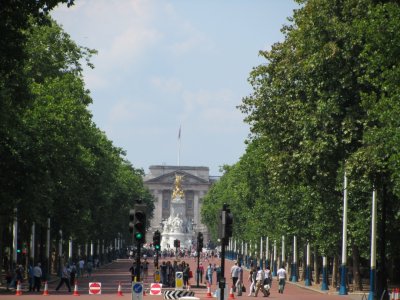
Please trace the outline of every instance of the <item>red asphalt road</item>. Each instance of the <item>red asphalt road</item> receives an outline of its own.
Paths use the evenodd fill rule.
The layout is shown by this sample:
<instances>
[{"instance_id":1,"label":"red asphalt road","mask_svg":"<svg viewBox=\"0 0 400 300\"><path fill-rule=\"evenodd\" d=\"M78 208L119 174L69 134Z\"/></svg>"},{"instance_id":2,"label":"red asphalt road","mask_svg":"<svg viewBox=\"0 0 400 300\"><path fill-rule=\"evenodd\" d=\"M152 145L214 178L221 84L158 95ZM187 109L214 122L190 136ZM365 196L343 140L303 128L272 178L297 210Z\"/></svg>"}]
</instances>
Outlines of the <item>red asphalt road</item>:
<instances>
[{"instance_id":1,"label":"red asphalt road","mask_svg":"<svg viewBox=\"0 0 400 300\"><path fill-rule=\"evenodd\" d=\"M133 262L127 259L125 260L119 260L107 265L103 266L92 274L92 278L78 278L78 287L79 299L99 298L106 299L131 299L131 281L129 269ZM355 298L350 296L341 296L329 294L324 294L311 290L302 288L296 285L289 283L286 284L284 294L279 294L277 290L278 286L276 278L273 283L269 299L295 299L299 300L320 299L339 299L346 300ZM61 300L66 299L77 299L73 295L74 287L70 287L73 292L69 293L66 286L62 286L58 292L54 291L59 281L49 283L49 296L43 296L43 290L39 293L29 292L23 291L22 296L16 296L13 294L0 294L0 300L14 299L18 298L33 299L57 299ZM148 291L154 269L151 264L149 271L149 276L145 280L146 295L142 300L161 300L163 296L157 296L149 295ZM255 297L247 296L250 284L247 279L249 272L245 270L244 277L244 281L247 291L241 296L233 295L236 300L254 300ZM196 283L194 277L190 283L196 296L202 300L206 300L207 289L203 288L195 289ZM101 282L102 288L101 295L89 295L89 282ZM230 269L233 264L231 260L225 260L225 276L229 285L232 285L229 274ZM190 267L194 275L197 267L197 259L189 258L183 259L190 264ZM118 286L121 282L123 296L118 296ZM220 259L214 258L210 263L220 265ZM214 283L211 288L212 293L216 290L215 276ZM202 261L205 268L207 267L208 261ZM264 298L261 292L257 298ZM226 292L229 300L229 288ZM169 260L173 262L174 258ZM202 284L205 285L204 279Z\"/></svg>"}]
</instances>

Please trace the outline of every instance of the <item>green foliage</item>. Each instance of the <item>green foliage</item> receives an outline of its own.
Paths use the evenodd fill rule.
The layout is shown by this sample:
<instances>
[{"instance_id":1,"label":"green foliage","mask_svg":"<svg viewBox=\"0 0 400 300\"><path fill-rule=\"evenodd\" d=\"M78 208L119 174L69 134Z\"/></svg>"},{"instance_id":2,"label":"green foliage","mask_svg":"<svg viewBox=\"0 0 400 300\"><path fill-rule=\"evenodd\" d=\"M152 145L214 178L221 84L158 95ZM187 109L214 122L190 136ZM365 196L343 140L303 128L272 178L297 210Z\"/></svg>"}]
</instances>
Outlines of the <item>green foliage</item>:
<instances>
[{"instance_id":1,"label":"green foliage","mask_svg":"<svg viewBox=\"0 0 400 300\"><path fill-rule=\"evenodd\" d=\"M399 217L400 125L400 72L399 50L400 36L400 5L398 1L346 0L310 0L298 2L304 5L294 13L291 24L284 27L285 40L274 45L270 51L263 51L259 54L266 59L266 63L255 67L250 74L249 81L253 88L253 93L244 99L239 107L246 116L246 122L250 125L251 135L246 152L235 165L226 168L223 176L207 195L203 213L204 221L211 225L216 212L224 202L231 203L236 222L234 232L237 238L247 240L259 240L259 236L268 236L278 240L280 235L297 235L303 241L310 239L323 254L340 254L344 170L348 173L349 223L349 240L357 245L364 257L368 257L372 190L374 185L378 191L379 216L386 216L386 220L380 218L380 224L387 224L386 235L389 240L377 244L392 253L399 249L400 243L392 238L400 225Z\"/></svg>"},{"instance_id":2,"label":"green foliage","mask_svg":"<svg viewBox=\"0 0 400 300\"><path fill-rule=\"evenodd\" d=\"M2 160L3 171L1 177L0 193L7 201L0 201L0 212L3 216L18 206L18 216L24 225L35 221L38 226L45 225L49 216L51 220L53 236L58 236L58 230L62 230L64 236L71 237L78 243L82 244L90 240L98 240L113 241L117 234L121 233L123 238L129 240L127 226L129 208L133 207L135 202L140 200L148 205L150 218L154 207L152 196L142 183L143 171L136 169L126 160L124 150L114 146L104 133L94 124L88 107L92 102L89 92L85 87L82 75L82 60L91 67L90 58L97 51L76 45L54 21L42 15L39 23L36 18L30 18L26 28L22 28L25 39L23 70L24 81L28 90L29 103L19 109L17 114L13 109L16 127L7 128L8 133L13 131L2 145L7 151L7 160ZM25 226L24 232L29 233L29 227Z\"/></svg>"}]
</instances>

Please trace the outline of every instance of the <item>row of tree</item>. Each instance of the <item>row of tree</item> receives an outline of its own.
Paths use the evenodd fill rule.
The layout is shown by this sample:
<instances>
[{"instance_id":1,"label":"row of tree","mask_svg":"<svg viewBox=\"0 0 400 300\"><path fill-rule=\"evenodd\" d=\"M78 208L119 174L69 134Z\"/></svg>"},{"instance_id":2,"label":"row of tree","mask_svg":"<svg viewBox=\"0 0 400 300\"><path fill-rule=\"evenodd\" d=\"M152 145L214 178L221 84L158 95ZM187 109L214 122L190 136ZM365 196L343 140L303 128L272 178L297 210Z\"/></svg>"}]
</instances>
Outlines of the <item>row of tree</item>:
<instances>
[{"instance_id":1,"label":"row of tree","mask_svg":"<svg viewBox=\"0 0 400 300\"><path fill-rule=\"evenodd\" d=\"M47 218L51 219L52 238L55 246L61 229L65 240L72 238L75 245L100 240L113 242L119 232L125 240L129 240L128 232L129 210L138 199L147 204L150 212L154 209L151 195L142 182L143 171L135 168L126 160L124 151L114 145L93 121L89 108L92 100L85 86L82 74L82 62L91 67L90 58L96 51L77 45L46 13L61 1L70 5L73 1L12 0L2 2L0 10L0 34L2 38L0 50L0 198L0 262L6 254L12 260L12 225L15 207L17 209L19 228L18 236L21 243L29 243L31 226L34 221L38 232L46 232L42 229L47 227Z\"/></svg>"},{"instance_id":2,"label":"row of tree","mask_svg":"<svg viewBox=\"0 0 400 300\"><path fill-rule=\"evenodd\" d=\"M369 268L371 225L371 203L373 188L378 191L378 283L382 289L388 276L392 281L400 278L400 135L400 3L396 0L311 0L299 1L300 7L282 30L285 36L284 42L274 44L270 51L261 51L260 55L266 59L266 63L254 68L249 77L254 92L244 99L239 107L251 129L246 152L235 165L223 167L224 174L219 182L213 186L204 201L202 213L204 222L216 233L215 219L224 202L230 204L235 218L234 237L244 241L259 240L261 235L279 240L282 235L291 236L296 235L303 243L307 240L313 241L318 252L331 257L341 256L343 199L343 179L346 171L348 179L348 233L349 253L352 257L356 287L361 289L360 263Z\"/></svg>"}]
</instances>

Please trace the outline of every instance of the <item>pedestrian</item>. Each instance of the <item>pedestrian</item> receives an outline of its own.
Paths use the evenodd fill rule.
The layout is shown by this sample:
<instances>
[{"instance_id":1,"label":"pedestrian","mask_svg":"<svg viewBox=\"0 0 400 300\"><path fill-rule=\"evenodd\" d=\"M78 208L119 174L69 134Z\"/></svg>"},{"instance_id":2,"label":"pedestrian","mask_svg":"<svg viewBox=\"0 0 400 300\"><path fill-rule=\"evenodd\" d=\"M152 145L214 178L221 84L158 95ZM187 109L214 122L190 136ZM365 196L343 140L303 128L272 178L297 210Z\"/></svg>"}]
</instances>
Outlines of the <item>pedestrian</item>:
<instances>
[{"instance_id":1,"label":"pedestrian","mask_svg":"<svg viewBox=\"0 0 400 300\"><path fill-rule=\"evenodd\" d=\"M133 261L132 265L129 270L131 274L131 280L132 282L136 282L136 278L137 274L136 271L137 273L136 267L136 263L134 262Z\"/></svg>"},{"instance_id":2,"label":"pedestrian","mask_svg":"<svg viewBox=\"0 0 400 300\"><path fill-rule=\"evenodd\" d=\"M89 260L87 264L86 270L87 272L87 277L90 278L91 278L92 273L93 269L93 265L92 261Z\"/></svg>"},{"instance_id":3,"label":"pedestrian","mask_svg":"<svg viewBox=\"0 0 400 300\"><path fill-rule=\"evenodd\" d=\"M70 285L73 286L75 285L75 281L77 270L75 263L72 263L70 270Z\"/></svg>"},{"instance_id":4,"label":"pedestrian","mask_svg":"<svg viewBox=\"0 0 400 300\"><path fill-rule=\"evenodd\" d=\"M252 296L255 293L256 279L257 272L255 268L253 266L250 270L248 281L252 283L251 284L249 288L249 292L248 296Z\"/></svg>"},{"instance_id":5,"label":"pedestrian","mask_svg":"<svg viewBox=\"0 0 400 300\"><path fill-rule=\"evenodd\" d=\"M238 266L238 279L236 283L236 285L237 295L240 296L242 295L243 281L243 270L241 266L241 264L239 261Z\"/></svg>"},{"instance_id":6,"label":"pedestrian","mask_svg":"<svg viewBox=\"0 0 400 300\"><path fill-rule=\"evenodd\" d=\"M200 282L201 284L202 282L204 271L204 267L201 262L200 264L199 262L198 274Z\"/></svg>"},{"instance_id":7,"label":"pedestrian","mask_svg":"<svg viewBox=\"0 0 400 300\"><path fill-rule=\"evenodd\" d=\"M84 276L84 272L85 262L83 258L81 258L78 263L79 267L79 271L77 272L79 272L78 277L80 276L82 277Z\"/></svg>"},{"instance_id":8,"label":"pedestrian","mask_svg":"<svg viewBox=\"0 0 400 300\"><path fill-rule=\"evenodd\" d=\"M280 269L277 272L277 276L279 284L279 287L278 292L282 294L284 294L283 293L285 286L286 277L287 277L286 271L283 265L282 265Z\"/></svg>"},{"instance_id":9,"label":"pedestrian","mask_svg":"<svg viewBox=\"0 0 400 300\"><path fill-rule=\"evenodd\" d=\"M258 269L256 277L256 285L255 296L256 298L260 289L265 297L267 294L264 288L264 270L260 267L258 267Z\"/></svg>"},{"instance_id":10,"label":"pedestrian","mask_svg":"<svg viewBox=\"0 0 400 300\"><path fill-rule=\"evenodd\" d=\"M208 283L209 281L210 286L212 285L213 269L211 263L210 263L208 267L206 273Z\"/></svg>"},{"instance_id":11,"label":"pedestrian","mask_svg":"<svg viewBox=\"0 0 400 300\"><path fill-rule=\"evenodd\" d=\"M264 272L264 288L268 297L270 294L270 290L272 281L272 277L271 272L268 265L265 269Z\"/></svg>"},{"instance_id":12,"label":"pedestrian","mask_svg":"<svg viewBox=\"0 0 400 300\"><path fill-rule=\"evenodd\" d=\"M215 266L216 278L216 283L220 282L221 277L221 273L222 271L220 266L218 265Z\"/></svg>"},{"instance_id":13,"label":"pedestrian","mask_svg":"<svg viewBox=\"0 0 400 300\"><path fill-rule=\"evenodd\" d=\"M36 266L33 269L33 274L34 282L33 291L35 291L40 292L41 284L42 273L41 264L39 261Z\"/></svg>"},{"instance_id":14,"label":"pedestrian","mask_svg":"<svg viewBox=\"0 0 400 300\"><path fill-rule=\"evenodd\" d=\"M160 267L161 279L161 281L164 286L166 286L168 281L167 274L167 266L165 261L163 261Z\"/></svg>"},{"instance_id":15,"label":"pedestrian","mask_svg":"<svg viewBox=\"0 0 400 300\"><path fill-rule=\"evenodd\" d=\"M57 292L64 283L67 287L69 292L71 292L70 279L70 271L68 267L66 266L65 265L62 269L62 271L60 281L57 287L56 286L56 290Z\"/></svg>"},{"instance_id":16,"label":"pedestrian","mask_svg":"<svg viewBox=\"0 0 400 300\"><path fill-rule=\"evenodd\" d=\"M236 292L236 284L238 280L239 272L239 270L237 262L235 260L235 262L231 269L231 273L230 271L232 282L233 292Z\"/></svg>"},{"instance_id":17,"label":"pedestrian","mask_svg":"<svg viewBox=\"0 0 400 300\"><path fill-rule=\"evenodd\" d=\"M24 269L22 265L20 265L16 268L15 273L15 287L17 287L18 281L22 286L23 281L23 277Z\"/></svg>"},{"instance_id":18,"label":"pedestrian","mask_svg":"<svg viewBox=\"0 0 400 300\"><path fill-rule=\"evenodd\" d=\"M33 268L31 264L29 264L28 269L28 274L29 288L29 292L31 292L34 288L34 283L33 272Z\"/></svg>"},{"instance_id":19,"label":"pedestrian","mask_svg":"<svg viewBox=\"0 0 400 300\"><path fill-rule=\"evenodd\" d=\"M189 285L189 274L190 268L188 264L184 264L184 261L183 263L184 265L183 270L183 285L187 288Z\"/></svg>"}]
</instances>

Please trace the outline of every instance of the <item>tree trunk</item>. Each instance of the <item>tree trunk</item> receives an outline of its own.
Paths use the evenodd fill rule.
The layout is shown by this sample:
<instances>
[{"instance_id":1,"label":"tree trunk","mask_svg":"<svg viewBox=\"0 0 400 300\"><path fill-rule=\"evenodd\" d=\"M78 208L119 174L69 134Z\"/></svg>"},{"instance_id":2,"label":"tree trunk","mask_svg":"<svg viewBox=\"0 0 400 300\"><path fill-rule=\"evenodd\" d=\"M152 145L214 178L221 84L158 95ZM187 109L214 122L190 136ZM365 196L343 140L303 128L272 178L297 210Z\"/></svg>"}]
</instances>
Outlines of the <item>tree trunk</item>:
<instances>
[{"instance_id":1,"label":"tree trunk","mask_svg":"<svg viewBox=\"0 0 400 300\"><path fill-rule=\"evenodd\" d=\"M353 243L352 244L352 250L353 256L352 254L353 260L352 272L353 276L353 290L356 291L362 291L363 287L362 288L362 283L360 269L360 259L359 250L357 246Z\"/></svg>"},{"instance_id":2,"label":"tree trunk","mask_svg":"<svg viewBox=\"0 0 400 300\"><path fill-rule=\"evenodd\" d=\"M338 259L337 255L334 255L333 261L332 274L332 287L335 289L337 289L338 284L337 280L338 276Z\"/></svg>"},{"instance_id":3,"label":"tree trunk","mask_svg":"<svg viewBox=\"0 0 400 300\"><path fill-rule=\"evenodd\" d=\"M315 247L314 256L314 268L315 280L315 284L319 284L320 282L320 278L319 278L320 276L318 260L318 256L317 247Z\"/></svg>"}]
</instances>

